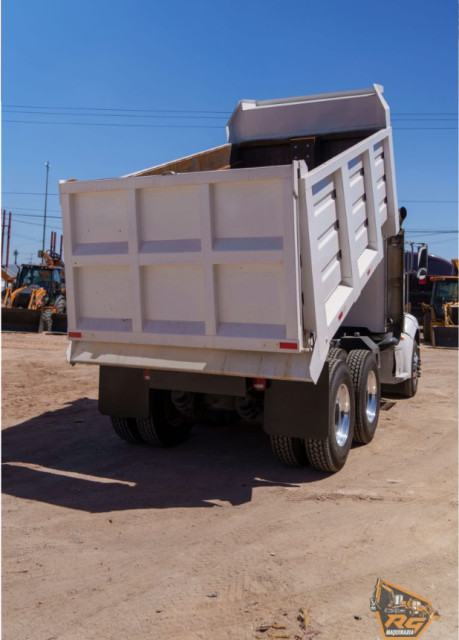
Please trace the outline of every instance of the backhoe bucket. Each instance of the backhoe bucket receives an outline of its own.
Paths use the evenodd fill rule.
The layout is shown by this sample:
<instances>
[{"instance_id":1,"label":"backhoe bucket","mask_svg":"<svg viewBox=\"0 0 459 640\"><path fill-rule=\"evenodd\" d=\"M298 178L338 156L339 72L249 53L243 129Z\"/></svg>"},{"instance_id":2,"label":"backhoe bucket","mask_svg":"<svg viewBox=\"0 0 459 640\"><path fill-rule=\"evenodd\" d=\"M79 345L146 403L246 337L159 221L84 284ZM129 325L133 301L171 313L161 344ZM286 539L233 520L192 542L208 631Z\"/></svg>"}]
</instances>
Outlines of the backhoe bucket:
<instances>
[{"instance_id":1,"label":"backhoe bucket","mask_svg":"<svg viewBox=\"0 0 459 640\"><path fill-rule=\"evenodd\" d=\"M60 333L67 334L67 313L53 313L51 317L51 333Z\"/></svg>"},{"instance_id":2,"label":"backhoe bucket","mask_svg":"<svg viewBox=\"0 0 459 640\"><path fill-rule=\"evenodd\" d=\"M42 325L41 318L42 314L41 310L32 310L21 308L2 308L2 323L1 330L4 331L29 332L33 332L37 333L42 331Z\"/></svg>"},{"instance_id":3,"label":"backhoe bucket","mask_svg":"<svg viewBox=\"0 0 459 640\"><path fill-rule=\"evenodd\" d=\"M433 347L441 347L458 348L458 334L459 326L433 326Z\"/></svg>"}]
</instances>

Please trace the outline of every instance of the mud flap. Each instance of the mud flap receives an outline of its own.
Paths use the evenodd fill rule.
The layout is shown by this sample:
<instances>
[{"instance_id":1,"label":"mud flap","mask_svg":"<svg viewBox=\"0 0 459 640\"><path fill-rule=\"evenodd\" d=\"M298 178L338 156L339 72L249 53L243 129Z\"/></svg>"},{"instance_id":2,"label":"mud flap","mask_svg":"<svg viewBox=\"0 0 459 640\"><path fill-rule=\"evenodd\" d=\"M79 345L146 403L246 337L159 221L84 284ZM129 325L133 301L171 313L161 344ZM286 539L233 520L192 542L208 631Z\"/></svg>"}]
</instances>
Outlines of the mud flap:
<instances>
[{"instance_id":1,"label":"mud flap","mask_svg":"<svg viewBox=\"0 0 459 640\"><path fill-rule=\"evenodd\" d=\"M148 417L149 413L150 386L148 381L144 379L143 370L135 368L101 366L99 378L99 412L104 415L115 416L129 418L144 418Z\"/></svg>"},{"instance_id":2,"label":"mud flap","mask_svg":"<svg viewBox=\"0 0 459 640\"><path fill-rule=\"evenodd\" d=\"M42 321L42 314L41 310L33 310L18 308L2 308L2 331L32 332L37 333L41 332L43 330Z\"/></svg>"},{"instance_id":3,"label":"mud flap","mask_svg":"<svg viewBox=\"0 0 459 640\"><path fill-rule=\"evenodd\" d=\"M272 380L265 392L264 419L264 430L269 434L301 438L324 439L328 437L329 421L329 367L327 361L316 384L307 382Z\"/></svg>"}]
</instances>

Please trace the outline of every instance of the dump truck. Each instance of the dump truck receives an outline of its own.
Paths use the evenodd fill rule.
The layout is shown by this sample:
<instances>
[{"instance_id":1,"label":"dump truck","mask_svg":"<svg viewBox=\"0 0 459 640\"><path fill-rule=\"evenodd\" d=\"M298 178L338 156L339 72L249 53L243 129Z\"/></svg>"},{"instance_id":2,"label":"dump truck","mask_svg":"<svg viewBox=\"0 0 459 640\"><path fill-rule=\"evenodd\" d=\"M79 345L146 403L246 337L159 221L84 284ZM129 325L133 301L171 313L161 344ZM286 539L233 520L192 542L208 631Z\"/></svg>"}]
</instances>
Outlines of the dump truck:
<instances>
[{"instance_id":1,"label":"dump truck","mask_svg":"<svg viewBox=\"0 0 459 640\"><path fill-rule=\"evenodd\" d=\"M99 411L110 418L115 432L126 441L169 447L186 441L192 427L217 407L246 421L261 421L279 461L291 466L310 465L333 474L345 465L352 442L370 443L377 428L382 387L409 398L416 393L420 374L419 327L415 318L403 311L404 240L397 203L390 111L380 85L368 89L274 100L240 100L228 123L226 145L114 179L61 181L59 188L63 217L67 285L69 362L99 365Z\"/></svg>"},{"instance_id":2,"label":"dump truck","mask_svg":"<svg viewBox=\"0 0 459 640\"><path fill-rule=\"evenodd\" d=\"M53 252L40 252L42 260L40 264L24 264L19 267L16 276L12 277L6 271L2 270L2 278L9 284L2 293L2 331L12 331L33 332L52 331L58 333L67 333L67 328L64 265L60 256Z\"/></svg>"}]
</instances>

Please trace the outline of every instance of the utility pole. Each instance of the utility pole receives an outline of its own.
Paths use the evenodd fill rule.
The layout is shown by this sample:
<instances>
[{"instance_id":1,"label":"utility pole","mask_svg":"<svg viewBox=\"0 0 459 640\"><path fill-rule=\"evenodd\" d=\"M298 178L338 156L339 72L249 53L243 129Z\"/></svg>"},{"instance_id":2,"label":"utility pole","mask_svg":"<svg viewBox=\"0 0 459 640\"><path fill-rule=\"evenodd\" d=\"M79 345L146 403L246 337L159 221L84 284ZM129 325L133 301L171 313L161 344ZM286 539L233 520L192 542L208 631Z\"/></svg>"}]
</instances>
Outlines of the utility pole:
<instances>
[{"instance_id":1,"label":"utility pole","mask_svg":"<svg viewBox=\"0 0 459 640\"><path fill-rule=\"evenodd\" d=\"M14 253L13 251L14 257L14 264L17 265L17 261L18 253L19 253L17 249L15 249Z\"/></svg>"},{"instance_id":2,"label":"utility pole","mask_svg":"<svg viewBox=\"0 0 459 640\"><path fill-rule=\"evenodd\" d=\"M2 215L2 237L1 260L2 266L9 267L9 252L10 248L11 226L12 214L13 213L9 212L8 219L8 224L6 227L6 210L3 210ZM6 241L6 257L5 259L4 251L5 239Z\"/></svg>"},{"instance_id":3,"label":"utility pole","mask_svg":"<svg viewBox=\"0 0 459 640\"><path fill-rule=\"evenodd\" d=\"M42 251L42 255L45 251L45 242L46 226L47 206L48 184L48 177L50 165L49 161L45 163L46 171L46 183L45 190L44 213L44 221L43 230Z\"/></svg>"},{"instance_id":4,"label":"utility pole","mask_svg":"<svg viewBox=\"0 0 459 640\"><path fill-rule=\"evenodd\" d=\"M9 212L8 225L7 243L6 256L6 265L7 269L9 265L9 256L10 246L11 228L11 224L12 214L13 213Z\"/></svg>"},{"instance_id":5,"label":"utility pole","mask_svg":"<svg viewBox=\"0 0 459 640\"><path fill-rule=\"evenodd\" d=\"M5 238L6 218L6 210L2 210L2 231L1 236L2 240L1 255L1 263L3 267L4 261L4 244Z\"/></svg>"}]
</instances>

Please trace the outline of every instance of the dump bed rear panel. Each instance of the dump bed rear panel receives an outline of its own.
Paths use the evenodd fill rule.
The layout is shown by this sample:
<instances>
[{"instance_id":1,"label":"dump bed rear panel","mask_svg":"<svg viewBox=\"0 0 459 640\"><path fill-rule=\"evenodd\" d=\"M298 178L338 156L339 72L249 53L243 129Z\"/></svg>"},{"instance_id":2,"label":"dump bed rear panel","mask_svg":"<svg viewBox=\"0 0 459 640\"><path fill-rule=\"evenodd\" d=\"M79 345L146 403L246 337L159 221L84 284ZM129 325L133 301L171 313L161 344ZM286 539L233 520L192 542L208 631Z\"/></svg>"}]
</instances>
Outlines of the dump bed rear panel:
<instances>
[{"instance_id":1,"label":"dump bed rear panel","mask_svg":"<svg viewBox=\"0 0 459 640\"><path fill-rule=\"evenodd\" d=\"M297 165L253 169L70 183L62 186L66 244L69 332L83 334L85 338L123 343L278 352L284 350L299 351L301 347L299 265L297 227Z\"/></svg>"}]
</instances>

